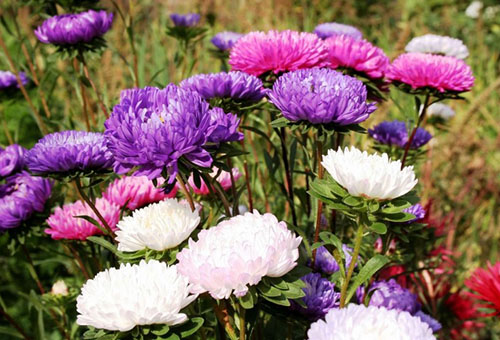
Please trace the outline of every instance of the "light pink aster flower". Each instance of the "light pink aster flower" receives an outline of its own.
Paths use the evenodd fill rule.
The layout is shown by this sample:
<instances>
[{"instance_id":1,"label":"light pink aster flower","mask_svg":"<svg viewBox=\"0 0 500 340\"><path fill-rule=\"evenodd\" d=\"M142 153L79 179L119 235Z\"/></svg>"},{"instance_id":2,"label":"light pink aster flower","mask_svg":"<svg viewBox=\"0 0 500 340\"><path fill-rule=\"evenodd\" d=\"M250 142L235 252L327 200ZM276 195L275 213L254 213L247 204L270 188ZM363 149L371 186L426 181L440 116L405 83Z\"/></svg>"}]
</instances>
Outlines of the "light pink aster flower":
<instances>
[{"instance_id":1,"label":"light pink aster flower","mask_svg":"<svg viewBox=\"0 0 500 340\"><path fill-rule=\"evenodd\" d=\"M126 176L116 180L108 186L107 190L103 193L103 197L116 204L122 208L127 202L127 208L133 210L144 206L151 203L158 202L167 198L175 197L178 189L176 185L171 192L166 195L162 188L155 187L154 183L145 176ZM158 185L160 185L164 182L164 178L158 178Z\"/></svg>"},{"instance_id":2,"label":"light pink aster flower","mask_svg":"<svg viewBox=\"0 0 500 340\"><path fill-rule=\"evenodd\" d=\"M208 195L210 192L209 188L203 179L201 179L201 184L199 188L195 184L193 176L191 176L188 181L190 186L196 194L203 195ZM223 170L219 176L216 179L221 185L224 190L228 190L232 186L231 180L231 176L229 172ZM241 177L241 174L237 168L233 168L232 172L235 182ZM213 177L216 176L219 170L214 167L212 173L209 175Z\"/></svg>"},{"instance_id":3,"label":"light pink aster flower","mask_svg":"<svg viewBox=\"0 0 500 340\"><path fill-rule=\"evenodd\" d=\"M381 48L375 46L363 39L356 39L347 35L337 35L324 40L328 50L328 59L330 67L335 69L340 68L346 68L351 69L373 79L382 78L389 64L389 59Z\"/></svg>"},{"instance_id":4,"label":"light pink aster flower","mask_svg":"<svg viewBox=\"0 0 500 340\"><path fill-rule=\"evenodd\" d=\"M57 207L54 212L47 220L49 227L44 231L54 239L69 239L86 240L87 237L99 234L103 234L101 230L91 223L81 218L75 216L89 216L100 223L102 225L96 215L87 204L81 201L77 201L73 203L64 205L63 207ZM120 207L117 205L103 198L98 198L95 202L96 208L104 218L110 227L114 230L119 220L120 214Z\"/></svg>"},{"instance_id":5,"label":"light pink aster flower","mask_svg":"<svg viewBox=\"0 0 500 340\"><path fill-rule=\"evenodd\" d=\"M389 67L386 73L386 78L390 80L404 83L409 85L414 89L427 87L436 89L440 92L451 91L462 92L470 90L474 83L474 79L470 67L462 60L453 57L418 53L407 53L401 55L395 59Z\"/></svg>"},{"instance_id":6,"label":"light pink aster flower","mask_svg":"<svg viewBox=\"0 0 500 340\"><path fill-rule=\"evenodd\" d=\"M222 222L215 227L203 230L198 235L198 241L189 240L189 246L177 254L178 263L177 267L180 273L188 278L192 286L191 293L198 293L207 292L216 299L228 298L232 293L239 297L244 296L248 291L248 286L257 285L264 276L279 277L284 275L295 267L299 254L298 247L302 240L302 237L295 237L294 233L287 229L285 222L279 222L274 215L267 213L263 215L254 210L254 212L236 216Z\"/></svg>"},{"instance_id":7,"label":"light pink aster flower","mask_svg":"<svg viewBox=\"0 0 500 340\"><path fill-rule=\"evenodd\" d=\"M239 39L231 50L229 62L233 70L243 71L252 75L258 76L266 72L271 71L276 74L287 71L291 71L319 66L325 66L325 60L327 53L325 46L322 40L312 33L290 31L292 30L278 31L273 30L266 32L252 32Z\"/></svg>"}]
</instances>

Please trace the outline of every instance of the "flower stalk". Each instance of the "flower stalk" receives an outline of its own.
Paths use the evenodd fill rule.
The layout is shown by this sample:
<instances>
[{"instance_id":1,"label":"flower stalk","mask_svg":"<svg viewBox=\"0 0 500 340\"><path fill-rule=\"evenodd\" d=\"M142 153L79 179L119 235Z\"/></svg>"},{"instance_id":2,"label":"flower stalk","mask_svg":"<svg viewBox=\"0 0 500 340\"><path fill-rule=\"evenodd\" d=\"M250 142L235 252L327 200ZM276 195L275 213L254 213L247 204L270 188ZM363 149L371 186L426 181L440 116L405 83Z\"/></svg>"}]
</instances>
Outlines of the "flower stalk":
<instances>
[{"instance_id":1,"label":"flower stalk","mask_svg":"<svg viewBox=\"0 0 500 340\"><path fill-rule=\"evenodd\" d=\"M345 307L347 295L347 291L349 284L351 278L357 261L361 246L363 237L364 227L361 221L360 217L358 220L358 227L355 238L354 248L351 261L349 266L347 270L346 277L341 287L340 308Z\"/></svg>"}]
</instances>

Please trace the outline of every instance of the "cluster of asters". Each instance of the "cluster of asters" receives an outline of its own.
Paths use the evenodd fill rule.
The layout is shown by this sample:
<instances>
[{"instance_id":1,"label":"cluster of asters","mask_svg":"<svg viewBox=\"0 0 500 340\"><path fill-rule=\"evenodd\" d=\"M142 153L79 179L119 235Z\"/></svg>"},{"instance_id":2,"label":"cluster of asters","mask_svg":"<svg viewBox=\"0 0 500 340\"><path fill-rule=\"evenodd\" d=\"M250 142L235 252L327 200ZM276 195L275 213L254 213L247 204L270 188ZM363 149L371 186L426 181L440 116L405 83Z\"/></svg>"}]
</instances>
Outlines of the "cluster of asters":
<instances>
[{"instance_id":1,"label":"cluster of asters","mask_svg":"<svg viewBox=\"0 0 500 340\"><path fill-rule=\"evenodd\" d=\"M391 62L381 49L368 42L356 28L336 23L318 25L314 33L290 31L251 32L244 35L231 32L218 33L211 41L218 49L230 51L231 72L197 75L163 88L149 87L123 90L104 126L104 132L64 131L46 135L29 152L13 144L0 152L0 174L6 181L0 188L0 230L18 227L34 213L42 211L51 191L52 182L44 177L71 179L109 174L112 169L117 176L91 206L84 199L55 208L47 221L46 233L54 239L87 240L89 236L102 235L106 225L110 227L118 249L121 253L146 251L176 251L173 263L151 260L104 270L84 284L77 299L78 324L111 331L127 332L138 326L158 324L181 325L189 319L186 307L202 295L221 301L247 297L263 280L281 278L298 266L302 238L288 228L286 223L270 213L262 214L255 210L226 218L200 231L204 206L178 198L179 193L193 192L200 197L214 193L214 185L194 176L193 169L202 169L216 180L223 190L229 190L241 175L237 168L225 171L215 166L215 154L222 145L243 140L238 112L232 113L213 105L215 99L233 101L239 105L269 100L290 123L344 127L359 124L367 120L377 107L369 98L366 82L391 82L411 92L423 90L437 94L458 93L470 90L474 82L470 67L461 59L467 56L467 48L457 39L430 35L416 38L409 43L405 53ZM289 311L303 315L312 322L307 335L310 340L361 338L431 340L442 327L438 320L424 311L417 295L393 279L371 282L357 289L353 303L341 309L341 292L329 278L342 268L327 248L321 247L317 250L312 273L305 275L302 301L293 302ZM387 154L370 154L354 147L328 150L320 161L329 176L353 197L387 201L407 195L418 182L413 167L389 158ZM40 42L58 45L89 43L110 29L113 17L104 11L75 13L48 18L35 32ZM467 282L473 298L484 301L485 306L500 314L500 263L477 271ZM383 122L368 132L377 142L404 147L410 142L405 121ZM198 24L200 15L175 15L170 16L175 26L190 27ZM353 247L343 245L345 267L357 266L359 256ZM418 148L429 142L430 134L423 129L417 131L409 148ZM405 212L422 219L422 206L414 206ZM443 117L451 116L450 109L435 107L432 112ZM88 216L101 223L100 227L81 217ZM16 86L6 75L0 82ZM263 88L271 79L271 88Z\"/></svg>"}]
</instances>

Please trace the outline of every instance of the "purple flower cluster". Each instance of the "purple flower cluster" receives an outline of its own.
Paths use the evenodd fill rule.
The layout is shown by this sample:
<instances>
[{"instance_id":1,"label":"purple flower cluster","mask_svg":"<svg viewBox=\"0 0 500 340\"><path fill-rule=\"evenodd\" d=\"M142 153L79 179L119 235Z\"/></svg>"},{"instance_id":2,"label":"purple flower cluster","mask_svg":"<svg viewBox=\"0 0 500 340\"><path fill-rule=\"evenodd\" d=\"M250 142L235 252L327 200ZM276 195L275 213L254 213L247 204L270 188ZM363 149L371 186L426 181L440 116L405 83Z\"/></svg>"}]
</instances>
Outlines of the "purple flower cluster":
<instances>
[{"instance_id":1,"label":"purple flower cluster","mask_svg":"<svg viewBox=\"0 0 500 340\"><path fill-rule=\"evenodd\" d=\"M332 22L327 23L323 23L316 26L314 30L315 34L322 39L326 39L332 36L341 35L347 35L357 40L362 38L362 33L355 27L348 25Z\"/></svg>"},{"instance_id":2,"label":"purple flower cluster","mask_svg":"<svg viewBox=\"0 0 500 340\"><path fill-rule=\"evenodd\" d=\"M339 265L331 253L324 246L320 246L322 247L317 248L315 264L315 267L322 272L329 275L339 271L340 268ZM348 268L352 260L351 254L353 249L344 244L342 247L344 253L345 259L345 266Z\"/></svg>"},{"instance_id":3,"label":"purple flower cluster","mask_svg":"<svg viewBox=\"0 0 500 340\"><path fill-rule=\"evenodd\" d=\"M210 115L210 123L213 128L213 130L208 137L207 142L218 144L222 142L229 142L242 140L244 137L243 133L239 132L238 129L240 121L237 116L231 113L225 113L224 110L218 107L215 107L209 111Z\"/></svg>"},{"instance_id":4,"label":"purple flower cluster","mask_svg":"<svg viewBox=\"0 0 500 340\"><path fill-rule=\"evenodd\" d=\"M419 220L423 219L425 217L426 213L425 209L421 205L417 203L418 204L413 205L408 208L404 209L403 212L409 213L415 216L415 219L409 221L406 223L412 223Z\"/></svg>"},{"instance_id":5,"label":"purple flower cluster","mask_svg":"<svg viewBox=\"0 0 500 340\"><path fill-rule=\"evenodd\" d=\"M406 122L394 120L396 121L386 121L379 124L373 128L368 130L369 135L381 144L393 145L404 148L408 142L408 132ZM426 144L433 136L423 128L418 128L410 147L412 149L417 149Z\"/></svg>"},{"instance_id":6,"label":"purple flower cluster","mask_svg":"<svg viewBox=\"0 0 500 340\"><path fill-rule=\"evenodd\" d=\"M55 132L44 137L27 153L27 165L31 172L38 174L53 175L57 174L62 175L66 175L91 172L100 172L112 167L113 163L112 155L106 145L106 140L103 134L83 131L71 131Z\"/></svg>"},{"instance_id":7,"label":"purple flower cluster","mask_svg":"<svg viewBox=\"0 0 500 340\"><path fill-rule=\"evenodd\" d=\"M34 32L40 42L47 44L62 45L72 45L80 43L89 43L95 38L100 37L106 33L111 27L113 20L113 14L103 10L99 11L90 10L75 14L65 14L52 17L44 21Z\"/></svg>"},{"instance_id":8,"label":"purple flower cluster","mask_svg":"<svg viewBox=\"0 0 500 340\"><path fill-rule=\"evenodd\" d=\"M360 80L329 69L314 68L290 72L278 78L269 94L270 101L282 112L284 117L292 122L305 121L315 124L323 124L334 123L340 125L348 125L362 123L376 108L375 104L367 102L367 92L366 87Z\"/></svg>"},{"instance_id":9,"label":"purple flower cluster","mask_svg":"<svg viewBox=\"0 0 500 340\"><path fill-rule=\"evenodd\" d=\"M9 71L0 71L0 91L15 88L19 88L19 85L17 81L16 75ZM24 86L30 81L24 72L19 72L19 76L23 85Z\"/></svg>"},{"instance_id":10,"label":"purple flower cluster","mask_svg":"<svg viewBox=\"0 0 500 340\"><path fill-rule=\"evenodd\" d=\"M227 73L223 72L212 74L202 74L196 75L184 80L180 83L180 87L192 90L198 92L205 100L209 100L213 98L230 98L236 101L244 101L255 102L260 100L266 95L267 91L263 88L263 84L261 80L255 76L242 72L236 71Z\"/></svg>"},{"instance_id":11,"label":"purple flower cluster","mask_svg":"<svg viewBox=\"0 0 500 340\"><path fill-rule=\"evenodd\" d=\"M433 332L436 332L442 329L442 326L440 322L433 318L429 315L421 311L419 311L413 316L419 317L421 321L429 325L429 326Z\"/></svg>"},{"instance_id":12,"label":"purple flower cluster","mask_svg":"<svg viewBox=\"0 0 500 340\"><path fill-rule=\"evenodd\" d=\"M45 203L50 196L52 187L52 182L41 177L30 176L27 172L23 171L8 178L5 184L0 185L0 231L4 231L8 229L19 227L25 221L35 212L43 212Z\"/></svg>"},{"instance_id":13,"label":"purple flower cluster","mask_svg":"<svg viewBox=\"0 0 500 340\"><path fill-rule=\"evenodd\" d=\"M108 146L115 159L114 170L121 175L137 167L136 175L146 175L150 179L158 178L165 169L170 176L170 183L174 182L178 169L178 160L183 157L195 164L204 167L210 167L212 163L212 156L203 148L215 127L211 125L211 116L209 112L209 106L196 92L180 88L173 84L169 84L165 89L150 87L122 91L120 102L113 109L111 116L105 123L105 134Z\"/></svg>"},{"instance_id":14,"label":"purple flower cluster","mask_svg":"<svg viewBox=\"0 0 500 340\"><path fill-rule=\"evenodd\" d=\"M5 177L9 176L13 174L22 170L25 166L25 159L27 150L21 146L16 144L7 146L4 150L0 148L0 176Z\"/></svg>"},{"instance_id":15,"label":"purple flower cluster","mask_svg":"<svg viewBox=\"0 0 500 340\"><path fill-rule=\"evenodd\" d=\"M296 310L310 319L315 321L323 317L330 310L339 306L340 304L340 293L335 291L335 284L326 279L321 277L320 273L310 273L301 278L307 286L302 289L305 295L302 299L307 308L302 307L296 303L292 303L292 309Z\"/></svg>"},{"instance_id":16,"label":"purple flower cluster","mask_svg":"<svg viewBox=\"0 0 500 340\"><path fill-rule=\"evenodd\" d=\"M175 26L180 27L191 27L197 25L200 20L200 15L196 13L181 14L175 13L170 15L170 17Z\"/></svg>"},{"instance_id":17,"label":"purple flower cluster","mask_svg":"<svg viewBox=\"0 0 500 340\"><path fill-rule=\"evenodd\" d=\"M238 40L242 37L243 37L243 34L235 32L225 31L224 32L220 32L218 33L210 40L212 44L220 50L222 51L226 51L231 49Z\"/></svg>"}]
</instances>

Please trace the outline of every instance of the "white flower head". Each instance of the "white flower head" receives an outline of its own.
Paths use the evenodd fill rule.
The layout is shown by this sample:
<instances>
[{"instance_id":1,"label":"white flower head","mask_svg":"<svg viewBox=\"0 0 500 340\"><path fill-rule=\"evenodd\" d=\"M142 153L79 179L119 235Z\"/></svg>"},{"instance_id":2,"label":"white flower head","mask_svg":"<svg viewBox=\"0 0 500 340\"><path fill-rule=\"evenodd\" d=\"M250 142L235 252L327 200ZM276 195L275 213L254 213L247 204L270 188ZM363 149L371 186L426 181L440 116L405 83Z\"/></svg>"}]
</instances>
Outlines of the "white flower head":
<instances>
[{"instance_id":1,"label":"white flower head","mask_svg":"<svg viewBox=\"0 0 500 340\"><path fill-rule=\"evenodd\" d=\"M429 34L413 38L405 47L405 52L416 53L420 53L437 54L454 57L460 59L465 59L469 54L468 49L461 40L452 37Z\"/></svg>"},{"instance_id":2,"label":"white flower head","mask_svg":"<svg viewBox=\"0 0 500 340\"><path fill-rule=\"evenodd\" d=\"M97 274L94 279L88 280L83 286L80 294L77 299L77 323L82 326L86 325L101 329L126 332L138 325L160 324L175 325L183 323L188 319L187 315L179 312L196 299L197 295L190 295L188 279L177 272L176 266L168 266L164 263L154 260L147 262L143 260L138 264L122 264L119 269L114 268L108 269Z\"/></svg>"},{"instance_id":3,"label":"white flower head","mask_svg":"<svg viewBox=\"0 0 500 340\"><path fill-rule=\"evenodd\" d=\"M53 285L51 289L51 294L56 295L68 296L68 288L64 280L57 280Z\"/></svg>"},{"instance_id":4,"label":"white flower head","mask_svg":"<svg viewBox=\"0 0 500 340\"><path fill-rule=\"evenodd\" d=\"M427 108L427 112L426 112L429 117L433 116L434 117L439 117L445 120L448 120L455 116L455 111L449 106L445 104L441 103L434 103Z\"/></svg>"},{"instance_id":5,"label":"white flower head","mask_svg":"<svg viewBox=\"0 0 500 340\"><path fill-rule=\"evenodd\" d=\"M193 285L192 292L197 293L209 292L211 296L217 299L228 298L234 291L234 295L240 297L246 294L249 286L258 284L263 276L279 277L284 275L295 267L299 254L298 248L303 238L297 237L289 230L283 221L279 222L274 215L268 213L261 215L255 209L254 212L236 216L220 223L216 226L202 231L198 235L198 241L189 240L189 248L185 248L177 255L179 272L186 276Z\"/></svg>"},{"instance_id":6,"label":"white flower head","mask_svg":"<svg viewBox=\"0 0 500 340\"><path fill-rule=\"evenodd\" d=\"M324 320L320 320L312 324L308 332L308 340L357 340L361 339L380 340L434 340L436 339L428 325L421 321L419 317L414 317L409 313L396 310L389 310L383 307L368 306L351 304L345 308L339 309L331 309L326 315Z\"/></svg>"},{"instance_id":7,"label":"white flower head","mask_svg":"<svg viewBox=\"0 0 500 340\"><path fill-rule=\"evenodd\" d=\"M189 237L192 232L200 222L199 209L197 209L193 212L187 202L180 202L176 199L167 199L134 211L132 215L126 217L117 224L116 239L119 243L118 250L123 251L135 251L147 248L160 251L176 247Z\"/></svg>"},{"instance_id":8,"label":"white flower head","mask_svg":"<svg viewBox=\"0 0 500 340\"><path fill-rule=\"evenodd\" d=\"M465 11L465 15L473 19L477 19L480 15L480 13L483 7L483 3L480 1L472 1L466 9Z\"/></svg>"},{"instance_id":9,"label":"white flower head","mask_svg":"<svg viewBox=\"0 0 500 340\"><path fill-rule=\"evenodd\" d=\"M363 152L352 146L350 150L346 147L343 151L340 147L338 151L330 149L327 154L323 156L322 165L334 179L338 183L348 191L352 196L362 196L370 198L383 200L397 198L407 193L416 185L418 181L413 170L413 166L404 167L401 171L401 162L391 160L386 153L381 155L377 154L369 154L365 151Z\"/></svg>"}]
</instances>

